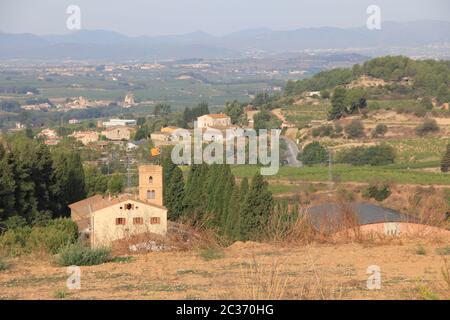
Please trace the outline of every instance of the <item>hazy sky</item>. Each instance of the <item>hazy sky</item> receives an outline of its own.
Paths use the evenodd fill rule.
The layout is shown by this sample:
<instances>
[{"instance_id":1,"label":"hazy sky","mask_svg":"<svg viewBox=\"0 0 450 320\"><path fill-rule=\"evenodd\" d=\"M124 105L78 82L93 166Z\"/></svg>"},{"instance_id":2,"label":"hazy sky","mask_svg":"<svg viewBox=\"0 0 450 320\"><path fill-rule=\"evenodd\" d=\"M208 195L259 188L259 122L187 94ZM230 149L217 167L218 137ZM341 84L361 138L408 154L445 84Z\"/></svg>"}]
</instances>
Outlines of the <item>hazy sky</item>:
<instances>
[{"instance_id":1,"label":"hazy sky","mask_svg":"<svg viewBox=\"0 0 450 320\"><path fill-rule=\"evenodd\" d=\"M373 3L381 8L382 20L407 21L423 19L450 20L450 0L444 0L245 0L82 0L0 0L0 32L48 34L69 32L66 28L66 8L70 5L78 5L81 9L81 29L100 29L117 31L129 35L146 35L179 34L202 30L209 33L220 35L244 29L264 27L279 30L324 26L348 27L365 25L367 17L366 8Z\"/></svg>"}]
</instances>

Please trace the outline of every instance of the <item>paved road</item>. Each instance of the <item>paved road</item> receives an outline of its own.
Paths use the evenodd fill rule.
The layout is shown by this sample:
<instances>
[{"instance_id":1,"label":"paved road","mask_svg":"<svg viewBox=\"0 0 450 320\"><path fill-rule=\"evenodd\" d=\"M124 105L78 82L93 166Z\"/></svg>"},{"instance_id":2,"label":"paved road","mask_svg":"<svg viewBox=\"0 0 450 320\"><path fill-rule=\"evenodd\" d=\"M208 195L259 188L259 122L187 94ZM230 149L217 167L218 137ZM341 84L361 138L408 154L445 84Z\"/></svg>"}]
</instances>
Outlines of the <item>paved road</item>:
<instances>
[{"instance_id":1,"label":"paved road","mask_svg":"<svg viewBox=\"0 0 450 320\"><path fill-rule=\"evenodd\" d=\"M288 137L283 136L279 137L286 142L288 154L287 156L288 166L293 167L302 167L302 162L297 159L297 155L299 154L299 150L295 142L288 138Z\"/></svg>"}]
</instances>

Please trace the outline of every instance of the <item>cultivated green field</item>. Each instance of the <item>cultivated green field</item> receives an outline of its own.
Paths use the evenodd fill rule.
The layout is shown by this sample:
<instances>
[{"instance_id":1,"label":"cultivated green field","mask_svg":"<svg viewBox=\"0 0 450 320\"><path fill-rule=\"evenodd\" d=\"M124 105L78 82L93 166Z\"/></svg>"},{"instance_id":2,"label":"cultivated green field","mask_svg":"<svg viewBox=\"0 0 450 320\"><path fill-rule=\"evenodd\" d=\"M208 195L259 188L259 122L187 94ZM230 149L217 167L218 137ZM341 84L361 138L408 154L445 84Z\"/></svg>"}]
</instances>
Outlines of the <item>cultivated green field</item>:
<instances>
[{"instance_id":1,"label":"cultivated green field","mask_svg":"<svg viewBox=\"0 0 450 320\"><path fill-rule=\"evenodd\" d=\"M415 138L406 139L390 140L386 141L386 143L392 146L396 150L397 154L397 160L400 164L400 162L407 162L412 159L415 161L423 161L440 160L446 149L446 146L450 141L448 138L433 137L417 137Z\"/></svg>"},{"instance_id":2,"label":"cultivated green field","mask_svg":"<svg viewBox=\"0 0 450 320\"><path fill-rule=\"evenodd\" d=\"M268 87L267 83L258 81L246 83L224 84L210 84L194 79L178 80L176 74L146 74L134 72L129 72L115 82L110 78L93 75L62 76L58 75L52 76L44 80L38 80L36 75L18 75L6 78L5 76L0 76L0 87L34 87L39 89L40 94L32 96L32 98L71 98L83 96L91 100L99 100L122 101L127 92L133 91L136 101L150 101L154 103L163 102L171 104L174 110L180 110L187 106L193 106L202 101L206 101L212 106L224 105L226 101L238 100L243 102L250 101L249 93L262 92ZM10 97L22 102L31 97L23 95L4 94L5 97Z\"/></svg>"},{"instance_id":3,"label":"cultivated green field","mask_svg":"<svg viewBox=\"0 0 450 320\"><path fill-rule=\"evenodd\" d=\"M450 175L442 173L424 172L416 170L412 167L406 167L397 165L374 167L367 166L357 167L348 165L338 164L332 167L333 177L345 182L367 182L373 179L380 179L391 182L400 184L441 185L450 185ZM296 180L309 181L326 181L329 179L328 172L328 167L324 166L315 166L311 167L294 168L290 167L281 167L277 175L265 177L268 179L282 179L296 181ZM259 170L259 166L244 165L232 166L232 172L237 177L251 177ZM435 166L435 161L427 165Z\"/></svg>"},{"instance_id":4,"label":"cultivated green field","mask_svg":"<svg viewBox=\"0 0 450 320\"><path fill-rule=\"evenodd\" d=\"M304 126L310 123L311 120L327 120L327 114L329 107L330 109L330 104L322 103L318 105L297 105L299 106L294 105L284 106L282 109L283 113L285 116L287 121L294 124L298 127Z\"/></svg>"}]
</instances>

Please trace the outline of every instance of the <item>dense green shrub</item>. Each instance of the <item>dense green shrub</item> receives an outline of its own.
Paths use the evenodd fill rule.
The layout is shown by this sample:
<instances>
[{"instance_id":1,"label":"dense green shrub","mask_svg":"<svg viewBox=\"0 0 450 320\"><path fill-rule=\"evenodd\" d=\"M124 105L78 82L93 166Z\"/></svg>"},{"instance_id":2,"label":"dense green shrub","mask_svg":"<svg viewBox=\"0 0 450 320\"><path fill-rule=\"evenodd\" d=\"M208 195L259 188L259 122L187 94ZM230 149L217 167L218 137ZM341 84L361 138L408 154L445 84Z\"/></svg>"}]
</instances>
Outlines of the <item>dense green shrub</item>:
<instances>
[{"instance_id":1,"label":"dense green shrub","mask_svg":"<svg viewBox=\"0 0 450 320\"><path fill-rule=\"evenodd\" d=\"M417 135L422 136L439 131L439 127L435 119L425 119L424 122L415 129Z\"/></svg>"},{"instance_id":2,"label":"dense green shrub","mask_svg":"<svg viewBox=\"0 0 450 320\"><path fill-rule=\"evenodd\" d=\"M51 221L46 227L33 227L27 244L30 250L42 249L47 252L53 254L57 253L61 248L76 242L77 238L78 231L77 226L72 220L68 219L56 219Z\"/></svg>"},{"instance_id":3,"label":"dense green shrub","mask_svg":"<svg viewBox=\"0 0 450 320\"><path fill-rule=\"evenodd\" d=\"M433 105L432 100L428 97L424 97L421 101L421 106L427 110L431 110L433 109Z\"/></svg>"},{"instance_id":4,"label":"dense green shrub","mask_svg":"<svg viewBox=\"0 0 450 320\"><path fill-rule=\"evenodd\" d=\"M299 160L303 162L303 164L307 165L311 165L315 164L324 163L326 162L328 158L328 154L326 149L318 142L314 142L312 143L311 143L306 146L301 154L299 154Z\"/></svg>"},{"instance_id":5,"label":"dense green shrub","mask_svg":"<svg viewBox=\"0 0 450 320\"><path fill-rule=\"evenodd\" d=\"M364 136L364 128L363 123L359 120L353 119L350 124L348 124L345 128L345 132L350 139L355 139L360 138Z\"/></svg>"},{"instance_id":6,"label":"dense green shrub","mask_svg":"<svg viewBox=\"0 0 450 320\"><path fill-rule=\"evenodd\" d=\"M375 146L367 147L359 146L361 147L355 147L343 150L339 152L336 157L337 162L344 163L348 163L356 166L367 165L375 166L384 165L390 164L394 162L395 158L395 150L390 146L383 144Z\"/></svg>"},{"instance_id":7,"label":"dense green shrub","mask_svg":"<svg viewBox=\"0 0 450 320\"><path fill-rule=\"evenodd\" d=\"M391 192L389 184L385 183L375 182L371 182L368 187L364 190L363 195L366 199L368 199L372 198L380 202L388 198L391 194Z\"/></svg>"},{"instance_id":8,"label":"dense green shrub","mask_svg":"<svg viewBox=\"0 0 450 320\"><path fill-rule=\"evenodd\" d=\"M375 128L372 135L376 137L377 136L383 136L387 133L388 129L388 127L384 124L378 124Z\"/></svg>"},{"instance_id":9,"label":"dense green shrub","mask_svg":"<svg viewBox=\"0 0 450 320\"><path fill-rule=\"evenodd\" d=\"M101 264L112 261L111 250L107 248L103 248L93 249L83 246L79 244L73 244L62 248L59 253L56 261L59 266L69 266L73 265L82 266L88 266Z\"/></svg>"},{"instance_id":10,"label":"dense green shrub","mask_svg":"<svg viewBox=\"0 0 450 320\"><path fill-rule=\"evenodd\" d=\"M312 129L312 133L311 131L313 137L316 137L321 136L319 137L331 136L334 132L334 128L330 125L322 125L322 126Z\"/></svg>"}]
</instances>

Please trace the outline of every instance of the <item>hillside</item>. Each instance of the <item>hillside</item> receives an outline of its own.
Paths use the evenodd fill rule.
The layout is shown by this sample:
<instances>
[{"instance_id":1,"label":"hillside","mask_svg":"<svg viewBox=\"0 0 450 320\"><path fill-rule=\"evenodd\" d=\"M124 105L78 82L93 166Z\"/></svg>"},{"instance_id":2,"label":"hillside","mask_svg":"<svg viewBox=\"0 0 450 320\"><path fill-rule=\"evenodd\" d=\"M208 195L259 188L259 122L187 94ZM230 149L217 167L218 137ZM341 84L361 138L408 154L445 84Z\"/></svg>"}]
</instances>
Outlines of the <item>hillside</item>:
<instances>
[{"instance_id":1,"label":"hillside","mask_svg":"<svg viewBox=\"0 0 450 320\"><path fill-rule=\"evenodd\" d=\"M68 291L65 287L67 277L66 268L57 267L48 259L35 259L28 257L12 260L10 269L0 273L0 299L219 299L408 299L450 299L450 283L443 278L449 271L449 262L445 266L445 258L449 251L448 244L450 239L416 239L412 240L395 240L378 243L358 243L298 245L278 245L238 242L227 248L216 259L206 260L202 251L172 252L158 252L134 256L127 262L105 264L82 268L81 290ZM367 268L377 264L381 270L381 290L367 290Z\"/></svg>"},{"instance_id":2,"label":"hillside","mask_svg":"<svg viewBox=\"0 0 450 320\"><path fill-rule=\"evenodd\" d=\"M37 59L41 60L64 59L122 60L139 59L229 58L243 57L252 54L268 56L281 53L308 50L317 50L363 48L369 53L376 55L384 55L401 47L416 53L445 55L445 49L429 48L430 44L440 46L450 42L450 23L442 21L428 21L400 22L384 22L381 30L371 31L364 27L346 29L333 27L305 28L293 30L280 30L260 29L244 30L221 36L215 36L202 32L197 32L179 35L130 37L114 32L102 30L84 30L64 35L37 36L29 34L10 34L0 33L0 59Z\"/></svg>"},{"instance_id":3,"label":"hillside","mask_svg":"<svg viewBox=\"0 0 450 320\"><path fill-rule=\"evenodd\" d=\"M371 87L375 90L367 93L374 95L393 94L415 96L433 95L434 96L439 94L438 90L444 85L450 86L450 61L420 60L414 60L410 58L402 56L387 56L370 60L361 65L357 64L350 68L339 68L328 71L321 72L308 79L296 81L289 81L286 86L286 95L299 95L307 91L333 90L337 86L346 86L353 83L362 77L372 78L373 82L372 86L361 86L364 87Z\"/></svg>"}]
</instances>

